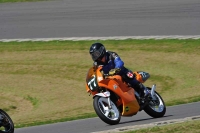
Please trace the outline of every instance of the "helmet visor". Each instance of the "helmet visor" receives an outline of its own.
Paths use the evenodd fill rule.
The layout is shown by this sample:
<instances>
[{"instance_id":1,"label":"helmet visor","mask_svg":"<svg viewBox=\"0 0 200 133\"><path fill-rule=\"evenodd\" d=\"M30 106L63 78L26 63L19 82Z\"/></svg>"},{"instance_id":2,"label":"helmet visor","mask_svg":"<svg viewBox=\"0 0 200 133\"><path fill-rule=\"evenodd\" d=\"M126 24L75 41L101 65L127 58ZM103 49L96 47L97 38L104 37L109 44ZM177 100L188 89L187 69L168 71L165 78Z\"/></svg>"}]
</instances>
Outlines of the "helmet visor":
<instances>
[{"instance_id":1,"label":"helmet visor","mask_svg":"<svg viewBox=\"0 0 200 133\"><path fill-rule=\"evenodd\" d=\"M100 57L103 57L104 51L103 53L104 47L100 47L99 49L91 53L91 56L94 61L98 60Z\"/></svg>"}]
</instances>

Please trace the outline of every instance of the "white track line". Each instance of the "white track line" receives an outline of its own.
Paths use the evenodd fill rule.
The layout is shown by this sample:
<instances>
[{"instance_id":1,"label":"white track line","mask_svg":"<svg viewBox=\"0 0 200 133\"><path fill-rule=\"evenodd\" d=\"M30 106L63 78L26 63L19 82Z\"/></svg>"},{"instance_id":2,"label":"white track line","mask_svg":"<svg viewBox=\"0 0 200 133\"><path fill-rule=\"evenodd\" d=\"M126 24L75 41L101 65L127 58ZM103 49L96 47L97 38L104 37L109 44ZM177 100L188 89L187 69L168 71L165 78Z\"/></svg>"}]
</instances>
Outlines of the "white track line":
<instances>
[{"instance_id":1,"label":"white track line","mask_svg":"<svg viewBox=\"0 0 200 133\"><path fill-rule=\"evenodd\" d=\"M0 42L10 42L15 41L19 42L30 41L56 41L54 40L62 41L69 40L73 41L90 40L118 40L135 39L143 40L146 39L156 39L154 40L163 39L200 39L200 35L172 35L168 36L119 36L103 37L71 37L55 38L35 38L19 39L0 39Z\"/></svg>"}]
</instances>

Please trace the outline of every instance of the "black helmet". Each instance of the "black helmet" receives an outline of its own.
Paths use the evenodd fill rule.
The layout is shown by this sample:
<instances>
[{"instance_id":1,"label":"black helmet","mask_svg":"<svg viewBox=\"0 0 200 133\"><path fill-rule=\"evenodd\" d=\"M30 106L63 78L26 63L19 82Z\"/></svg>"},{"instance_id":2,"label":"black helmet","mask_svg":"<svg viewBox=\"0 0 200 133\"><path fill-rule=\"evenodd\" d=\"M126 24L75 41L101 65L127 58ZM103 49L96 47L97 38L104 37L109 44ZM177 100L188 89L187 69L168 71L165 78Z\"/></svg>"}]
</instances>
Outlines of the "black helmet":
<instances>
[{"instance_id":1,"label":"black helmet","mask_svg":"<svg viewBox=\"0 0 200 133\"><path fill-rule=\"evenodd\" d=\"M93 60L93 61L97 61L98 59L102 59L106 52L106 50L103 44L99 43L95 43L91 45L90 50L89 52Z\"/></svg>"}]
</instances>

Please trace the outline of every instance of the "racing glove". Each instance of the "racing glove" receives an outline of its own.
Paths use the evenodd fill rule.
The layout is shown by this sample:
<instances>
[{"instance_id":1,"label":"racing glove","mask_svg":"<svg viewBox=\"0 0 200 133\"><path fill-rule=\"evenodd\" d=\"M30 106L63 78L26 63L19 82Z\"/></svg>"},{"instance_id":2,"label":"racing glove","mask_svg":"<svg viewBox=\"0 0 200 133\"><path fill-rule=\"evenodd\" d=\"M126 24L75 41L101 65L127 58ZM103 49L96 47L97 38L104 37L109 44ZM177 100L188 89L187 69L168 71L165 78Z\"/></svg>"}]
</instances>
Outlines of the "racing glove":
<instances>
[{"instance_id":1,"label":"racing glove","mask_svg":"<svg viewBox=\"0 0 200 133\"><path fill-rule=\"evenodd\" d=\"M119 73L121 69L119 68L115 68L113 69L112 69L109 71L109 75L114 75Z\"/></svg>"}]
</instances>

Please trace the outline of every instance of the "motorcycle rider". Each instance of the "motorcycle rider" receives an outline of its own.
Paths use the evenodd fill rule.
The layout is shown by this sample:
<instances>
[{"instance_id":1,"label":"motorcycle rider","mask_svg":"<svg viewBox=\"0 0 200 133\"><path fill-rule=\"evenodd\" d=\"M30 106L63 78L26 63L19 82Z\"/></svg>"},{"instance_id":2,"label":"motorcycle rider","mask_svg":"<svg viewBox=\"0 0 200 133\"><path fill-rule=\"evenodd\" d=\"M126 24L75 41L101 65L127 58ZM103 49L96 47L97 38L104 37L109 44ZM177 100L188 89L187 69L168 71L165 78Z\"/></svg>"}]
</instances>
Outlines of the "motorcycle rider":
<instances>
[{"instance_id":1,"label":"motorcycle rider","mask_svg":"<svg viewBox=\"0 0 200 133\"><path fill-rule=\"evenodd\" d=\"M146 88L143 84L136 80L136 79L132 71L131 71L125 67L124 68L124 63L116 52L108 51L107 52L103 44L96 42L98 43L93 43L90 48L89 52L92 58L92 59L97 66L99 65L103 65L102 71L103 69L104 74L108 74L109 73L111 75L117 74L121 76L125 82L126 82L131 86L139 93L141 93L142 96L145 97L149 95L149 93Z\"/></svg>"}]
</instances>

